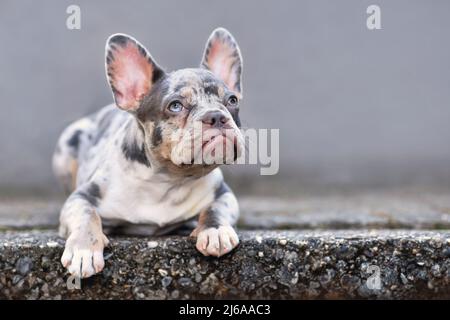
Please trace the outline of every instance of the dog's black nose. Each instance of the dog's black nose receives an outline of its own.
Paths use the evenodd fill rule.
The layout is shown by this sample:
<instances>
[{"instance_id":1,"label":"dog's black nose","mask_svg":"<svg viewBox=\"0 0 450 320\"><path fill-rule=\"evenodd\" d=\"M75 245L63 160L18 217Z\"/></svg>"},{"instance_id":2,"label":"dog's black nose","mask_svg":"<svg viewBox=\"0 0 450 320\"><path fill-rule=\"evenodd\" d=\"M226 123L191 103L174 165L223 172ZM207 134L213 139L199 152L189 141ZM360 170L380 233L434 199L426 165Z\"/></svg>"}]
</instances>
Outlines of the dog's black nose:
<instances>
[{"instance_id":1,"label":"dog's black nose","mask_svg":"<svg viewBox=\"0 0 450 320\"><path fill-rule=\"evenodd\" d=\"M225 115L220 111L210 111L205 114L202 118L202 122L213 127L221 127L228 121L228 117Z\"/></svg>"}]
</instances>

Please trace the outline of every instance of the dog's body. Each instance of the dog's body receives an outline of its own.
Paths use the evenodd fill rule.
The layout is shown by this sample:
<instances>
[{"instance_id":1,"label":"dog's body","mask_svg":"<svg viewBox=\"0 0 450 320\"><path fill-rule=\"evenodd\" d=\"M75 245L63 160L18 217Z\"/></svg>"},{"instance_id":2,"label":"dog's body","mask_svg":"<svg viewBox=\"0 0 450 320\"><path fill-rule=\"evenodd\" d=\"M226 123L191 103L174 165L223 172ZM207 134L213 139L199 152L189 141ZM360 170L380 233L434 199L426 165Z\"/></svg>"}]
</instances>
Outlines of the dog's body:
<instances>
[{"instance_id":1,"label":"dog's body","mask_svg":"<svg viewBox=\"0 0 450 320\"><path fill-rule=\"evenodd\" d=\"M140 149L135 147L143 145L143 137L138 135L139 130L133 116L111 105L105 107L92 116L80 119L67 128L60 138L59 147L60 152L56 153L54 158L55 170L69 192L76 190L78 195L85 194L93 205L96 205L99 213L102 218L126 221L132 223L154 224L161 227L190 219L215 200L215 194L222 186L223 180L219 167L202 177L174 177L164 171L159 172L146 164L149 160L142 157Z\"/></svg>"},{"instance_id":2,"label":"dog's body","mask_svg":"<svg viewBox=\"0 0 450 320\"><path fill-rule=\"evenodd\" d=\"M102 270L104 265L103 248L109 243L103 232L102 219L118 224L148 224L154 226L153 234L162 234L199 215L198 224L191 234L197 237L197 248L205 255L219 256L228 252L238 244L238 238L232 226L236 222L239 211L236 199L224 181L217 163L205 160L211 157L211 149L232 147L232 154L219 155L227 162L235 160L242 147L237 102L241 95L241 57L236 42L225 29L216 29L208 41L200 69L184 69L166 74L154 61L148 52L133 38L123 35L112 35L107 42L106 69L116 103L102 109L93 115L80 119L65 129L58 142L53 159L54 171L70 195L62 208L60 220L60 234L67 237L62 263L72 274L88 277ZM193 148L192 141L200 139L200 149ZM200 134L194 130L200 123Z\"/></svg>"}]
</instances>

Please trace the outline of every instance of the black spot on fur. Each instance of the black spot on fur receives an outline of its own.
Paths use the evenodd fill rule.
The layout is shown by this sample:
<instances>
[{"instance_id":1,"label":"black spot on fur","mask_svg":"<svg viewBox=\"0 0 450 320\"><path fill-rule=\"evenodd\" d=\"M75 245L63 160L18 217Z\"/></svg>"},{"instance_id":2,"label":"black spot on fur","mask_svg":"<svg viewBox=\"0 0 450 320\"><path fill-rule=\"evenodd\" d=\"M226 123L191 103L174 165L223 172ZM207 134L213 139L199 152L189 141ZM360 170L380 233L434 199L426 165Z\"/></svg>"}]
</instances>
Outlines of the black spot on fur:
<instances>
[{"instance_id":1,"label":"black spot on fur","mask_svg":"<svg viewBox=\"0 0 450 320\"><path fill-rule=\"evenodd\" d=\"M123 47L127 44L128 41L131 41L131 39L123 35L116 35L110 39L110 43L113 44L117 44Z\"/></svg>"},{"instance_id":2,"label":"black spot on fur","mask_svg":"<svg viewBox=\"0 0 450 320\"><path fill-rule=\"evenodd\" d=\"M204 219L203 224L208 228L212 227L213 228L218 228L222 225L221 221L223 220L222 214L223 215L221 212L213 208L209 208L206 213L206 215Z\"/></svg>"},{"instance_id":3,"label":"black spot on fur","mask_svg":"<svg viewBox=\"0 0 450 320\"><path fill-rule=\"evenodd\" d=\"M161 69L154 63L152 62L154 69L152 77L152 83L155 83L162 78L165 74L165 72Z\"/></svg>"},{"instance_id":4,"label":"black spot on fur","mask_svg":"<svg viewBox=\"0 0 450 320\"><path fill-rule=\"evenodd\" d=\"M112 61L113 63L115 59L114 58L114 54L113 56L112 51L108 51L106 59L106 61L108 65L112 63ZM112 77L111 76L111 73L109 72L108 71L108 76Z\"/></svg>"},{"instance_id":5,"label":"black spot on fur","mask_svg":"<svg viewBox=\"0 0 450 320\"><path fill-rule=\"evenodd\" d=\"M215 191L215 198L216 200L222 196L224 194L231 191L228 185L223 181L221 183Z\"/></svg>"},{"instance_id":6,"label":"black spot on fur","mask_svg":"<svg viewBox=\"0 0 450 320\"><path fill-rule=\"evenodd\" d=\"M150 164L147 157L145 153L145 149L144 144L141 144L141 146L137 146L139 145L134 141L132 143L128 143L124 141L122 145L122 151L124 155L125 158L130 161L135 161L148 167L150 167Z\"/></svg>"},{"instance_id":7,"label":"black spot on fur","mask_svg":"<svg viewBox=\"0 0 450 320\"><path fill-rule=\"evenodd\" d=\"M212 227L217 228L221 226L224 219L225 218L223 213L218 210L214 208L209 208L206 212L206 214L203 222L206 227ZM231 190L228 186L224 181L222 181L215 191L215 200L219 199L221 196L229 192L231 192Z\"/></svg>"},{"instance_id":8,"label":"black spot on fur","mask_svg":"<svg viewBox=\"0 0 450 320\"><path fill-rule=\"evenodd\" d=\"M222 81L216 77L212 72L208 71L207 72L199 70L198 73L202 82L205 83L220 84L218 83Z\"/></svg>"},{"instance_id":9,"label":"black spot on fur","mask_svg":"<svg viewBox=\"0 0 450 320\"><path fill-rule=\"evenodd\" d=\"M142 47L138 45L135 43L137 47L140 54L145 57L147 56L147 54L146 50ZM149 58L148 61L152 64L151 60Z\"/></svg>"},{"instance_id":10,"label":"black spot on fur","mask_svg":"<svg viewBox=\"0 0 450 320\"><path fill-rule=\"evenodd\" d=\"M152 137L152 146L155 147L156 147L161 144L163 139L162 136L162 131L161 127L157 126L156 126L153 132Z\"/></svg>"},{"instance_id":11,"label":"black spot on fur","mask_svg":"<svg viewBox=\"0 0 450 320\"><path fill-rule=\"evenodd\" d=\"M206 95L214 95L218 96L219 95L218 90L218 86L214 85L208 85L210 86L206 86L204 89Z\"/></svg>"},{"instance_id":12,"label":"black spot on fur","mask_svg":"<svg viewBox=\"0 0 450 320\"><path fill-rule=\"evenodd\" d=\"M145 122L149 120L156 122L160 119L162 115L163 105L163 100L167 93L169 89L169 83L163 73L161 80L160 78L152 87L151 91L143 100L140 107L137 111L137 117L141 122Z\"/></svg>"},{"instance_id":13,"label":"black spot on fur","mask_svg":"<svg viewBox=\"0 0 450 320\"><path fill-rule=\"evenodd\" d=\"M96 206L98 205L98 201L101 199L101 195L99 186L95 183L91 182L89 185L86 189L82 190L76 192L76 196L82 197L83 198L91 204L91 205Z\"/></svg>"},{"instance_id":14,"label":"black spot on fur","mask_svg":"<svg viewBox=\"0 0 450 320\"><path fill-rule=\"evenodd\" d=\"M232 117L238 128L241 128L241 123L239 115L239 109L233 109L235 110L230 110L230 113Z\"/></svg>"},{"instance_id":15,"label":"black spot on fur","mask_svg":"<svg viewBox=\"0 0 450 320\"><path fill-rule=\"evenodd\" d=\"M80 141L80 137L82 133L82 130L76 130L69 140L67 142L70 147L77 149L79 146Z\"/></svg>"},{"instance_id":16,"label":"black spot on fur","mask_svg":"<svg viewBox=\"0 0 450 320\"><path fill-rule=\"evenodd\" d=\"M107 133L110 126L113 121L113 120L120 111L119 109L115 108L109 110L103 114L101 119L98 120L98 125L97 129L96 134L93 138L92 143L93 145L97 145L100 140L107 137Z\"/></svg>"}]
</instances>

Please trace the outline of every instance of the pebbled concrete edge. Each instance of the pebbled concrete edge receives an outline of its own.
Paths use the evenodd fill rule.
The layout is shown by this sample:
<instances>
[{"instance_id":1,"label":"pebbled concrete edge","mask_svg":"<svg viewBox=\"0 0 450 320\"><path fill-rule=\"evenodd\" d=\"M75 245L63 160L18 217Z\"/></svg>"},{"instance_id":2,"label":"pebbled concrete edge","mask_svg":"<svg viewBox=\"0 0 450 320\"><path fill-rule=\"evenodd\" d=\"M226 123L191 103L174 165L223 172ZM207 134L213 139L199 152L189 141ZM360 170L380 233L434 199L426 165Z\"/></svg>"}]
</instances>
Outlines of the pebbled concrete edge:
<instances>
[{"instance_id":1,"label":"pebbled concrete edge","mask_svg":"<svg viewBox=\"0 0 450 320\"><path fill-rule=\"evenodd\" d=\"M219 259L202 256L195 250L193 240L183 237L141 238L114 238L105 253L106 267L100 275L81 281L81 290L68 290L66 282L68 278L59 261L65 243L53 231L7 232L0 233L0 298L5 299L184 299L201 298L290 299L407 299L411 298L428 299L450 299L450 232L392 230L362 231L240 231L241 243L233 253ZM380 281L378 289L376 275L377 267L380 272Z\"/></svg>"}]
</instances>

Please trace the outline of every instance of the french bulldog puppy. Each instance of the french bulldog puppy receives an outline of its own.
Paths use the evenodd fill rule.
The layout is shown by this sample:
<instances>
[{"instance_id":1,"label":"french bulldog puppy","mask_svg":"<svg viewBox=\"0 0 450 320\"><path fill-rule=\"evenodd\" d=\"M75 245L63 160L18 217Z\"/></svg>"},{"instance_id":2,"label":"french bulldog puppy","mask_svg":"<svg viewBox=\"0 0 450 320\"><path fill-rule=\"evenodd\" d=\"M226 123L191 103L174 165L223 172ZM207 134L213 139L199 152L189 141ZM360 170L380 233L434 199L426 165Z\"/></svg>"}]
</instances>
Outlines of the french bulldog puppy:
<instances>
[{"instance_id":1,"label":"french bulldog puppy","mask_svg":"<svg viewBox=\"0 0 450 320\"><path fill-rule=\"evenodd\" d=\"M241 75L242 71L242 59L239 47L231 34L223 28L217 28L207 41L200 67L167 72L162 69L146 49L135 38L122 34L114 34L106 42L106 72L115 103L73 123L64 130L58 142L53 158L53 170L69 194L61 211L60 220L60 235L67 238L61 261L71 274L81 277L90 277L104 268L103 249L109 242L103 231L102 221L117 221L130 224L147 224L156 226L154 234L158 234L198 217L198 222L191 235L196 238L196 248L205 256L221 256L229 252L238 245L239 239L233 227L238 217L239 211L237 200L224 181L219 165L223 163L232 163L243 149L243 138L240 131L239 104L242 97ZM211 161L224 149L219 156L223 161ZM193 147L197 141L198 148Z\"/></svg>"}]
</instances>

